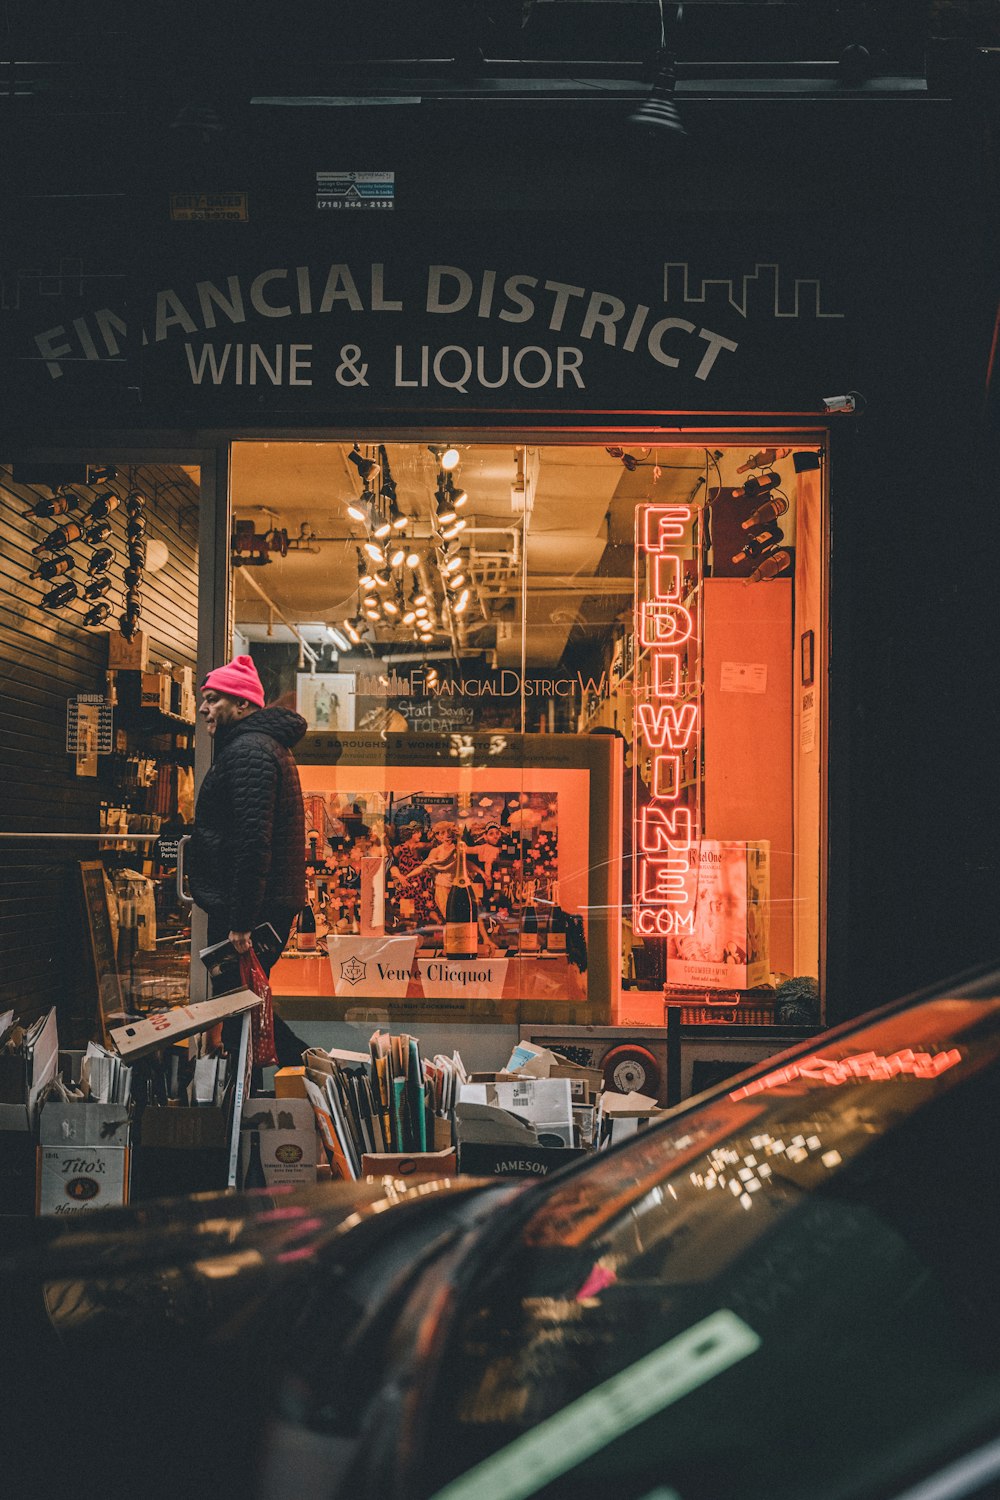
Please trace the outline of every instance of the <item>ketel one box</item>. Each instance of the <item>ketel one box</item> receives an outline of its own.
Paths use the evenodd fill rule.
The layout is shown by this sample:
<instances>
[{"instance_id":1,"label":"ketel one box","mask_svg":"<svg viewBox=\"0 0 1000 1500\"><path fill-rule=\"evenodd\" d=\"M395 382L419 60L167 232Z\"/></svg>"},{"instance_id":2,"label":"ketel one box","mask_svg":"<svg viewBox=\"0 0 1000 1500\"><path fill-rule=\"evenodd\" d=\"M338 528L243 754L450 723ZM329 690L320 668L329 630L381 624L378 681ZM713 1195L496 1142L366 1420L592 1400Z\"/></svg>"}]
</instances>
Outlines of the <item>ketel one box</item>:
<instances>
[{"instance_id":1,"label":"ketel one box","mask_svg":"<svg viewBox=\"0 0 1000 1500\"><path fill-rule=\"evenodd\" d=\"M266 1186L308 1184L315 1183L317 1160L315 1115L311 1104L307 1098L284 1097L272 1099L253 1097L245 1102L241 1125L239 1183L244 1182L249 1159L251 1130L259 1132L260 1154Z\"/></svg>"},{"instance_id":2,"label":"ketel one box","mask_svg":"<svg viewBox=\"0 0 1000 1500\"><path fill-rule=\"evenodd\" d=\"M128 1203L129 1197L130 1159L130 1117L127 1105L97 1103L92 1101L72 1102L49 1101L40 1114L36 1201L38 1215L67 1215Z\"/></svg>"},{"instance_id":3,"label":"ketel one box","mask_svg":"<svg viewBox=\"0 0 1000 1500\"><path fill-rule=\"evenodd\" d=\"M703 840L689 848L683 898L673 908L673 932L666 940L666 985L694 986L706 989L743 990L766 984L770 978L769 951L769 843Z\"/></svg>"}]
</instances>

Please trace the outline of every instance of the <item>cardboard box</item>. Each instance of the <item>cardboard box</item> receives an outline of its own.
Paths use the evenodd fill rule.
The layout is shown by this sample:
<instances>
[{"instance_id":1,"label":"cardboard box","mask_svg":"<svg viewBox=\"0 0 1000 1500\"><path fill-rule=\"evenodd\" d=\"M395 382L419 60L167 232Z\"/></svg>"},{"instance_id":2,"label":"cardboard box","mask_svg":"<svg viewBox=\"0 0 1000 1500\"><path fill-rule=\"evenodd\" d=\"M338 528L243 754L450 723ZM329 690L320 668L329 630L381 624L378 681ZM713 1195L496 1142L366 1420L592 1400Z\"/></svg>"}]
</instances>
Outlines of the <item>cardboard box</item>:
<instances>
[{"instance_id":1,"label":"cardboard box","mask_svg":"<svg viewBox=\"0 0 1000 1500\"><path fill-rule=\"evenodd\" d=\"M543 1177L588 1154L581 1148L528 1145L512 1146L499 1143L461 1142L458 1150L459 1170L462 1175L516 1177Z\"/></svg>"},{"instance_id":2,"label":"cardboard box","mask_svg":"<svg viewBox=\"0 0 1000 1500\"><path fill-rule=\"evenodd\" d=\"M362 1154L361 1176L376 1177L390 1176L399 1177L443 1178L456 1176L457 1162L455 1147L449 1147L442 1150L406 1154L400 1153L384 1153Z\"/></svg>"},{"instance_id":3,"label":"cardboard box","mask_svg":"<svg viewBox=\"0 0 1000 1500\"><path fill-rule=\"evenodd\" d=\"M109 633L108 642L109 651L108 658L108 668L116 670L130 670L142 672L146 671L148 665L149 637L144 631L137 631L131 641L127 641L119 632L114 630Z\"/></svg>"},{"instance_id":4,"label":"cardboard box","mask_svg":"<svg viewBox=\"0 0 1000 1500\"><path fill-rule=\"evenodd\" d=\"M169 673L151 673L143 671L141 682L141 696L140 703L142 708L155 709L163 713L171 713L171 693L173 680Z\"/></svg>"},{"instance_id":5,"label":"cardboard box","mask_svg":"<svg viewBox=\"0 0 1000 1500\"><path fill-rule=\"evenodd\" d=\"M769 843L704 840L690 848L685 883L685 901L675 909L675 932L666 939L666 984L728 990L750 989L769 982Z\"/></svg>"},{"instance_id":6,"label":"cardboard box","mask_svg":"<svg viewBox=\"0 0 1000 1500\"><path fill-rule=\"evenodd\" d=\"M7 1216L28 1217L35 1213L37 1175L37 1147L34 1134L28 1129L0 1131L0 1221Z\"/></svg>"},{"instance_id":7,"label":"cardboard box","mask_svg":"<svg viewBox=\"0 0 1000 1500\"><path fill-rule=\"evenodd\" d=\"M126 1204L129 1199L130 1156L130 1112L128 1106L87 1101L73 1102L49 1101L41 1110L39 1121L39 1145L37 1163L36 1212L40 1215L66 1215Z\"/></svg>"},{"instance_id":8,"label":"cardboard box","mask_svg":"<svg viewBox=\"0 0 1000 1500\"><path fill-rule=\"evenodd\" d=\"M175 666L172 670L173 681L179 685L179 691L177 709L179 716L194 723L196 717L197 703L193 679L193 670L189 667Z\"/></svg>"},{"instance_id":9,"label":"cardboard box","mask_svg":"<svg viewBox=\"0 0 1000 1500\"><path fill-rule=\"evenodd\" d=\"M306 1099L305 1082L305 1066L293 1067L289 1066L276 1069L274 1076L274 1089L276 1098L297 1098Z\"/></svg>"},{"instance_id":10,"label":"cardboard box","mask_svg":"<svg viewBox=\"0 0 1000 1500\"><path fill-rule=\"evenodd\" d=\"M111 1043L122 1057L131 1063L146 1055L185 1037L210 1028L230 1016L240 1014L260 1004L260 998L250 990L238 990L210 1000L172 1008L127 1025L109 1030Z\"/></svg>"},{"instance_id":11,"label":"cardboard box","mask_svg":"<svg viewBox=\"0 0 1000 1500\"><path fill-rule=\"evenodd\" d=\"M239 1182L243 1183L249 1157L250 1131L256 1129L259 1133L261 1160L267 1187L284 1184L312 1184L316 1181L317 1151L315 1114L307 1098L286 1097L271 1099L255 1097L245 1101L241 1124Z\"/></svg>"},{"instance_id":12,"label":"cardboard box","mask_svg":"<svg viewBox=\"0 0 1000 1500\"><path fill-rule=\"evenodd\" d=\"M4 1055L0 1060L0 1130L29 1131L35 1128L38 1099L45 1087L55 1075L58 1062L58 1044L56 1012L53 1007L46 1013L33 1042L23 1054Z\"/></svg>"},{"instance_id":13,"label":"cardboard box","mask_svg":"<svg viewBox=\"0 0 1000 1500\"><path fill-rule=\"evenodd\" d=\"M132 1201L198 1192L223 1190L228 1186L235 1083L231 1082L220 1105L187 1106L183 1105L147 1106L137 1118L135 1148L133 1152L131 1193Z\"/></svg>"},{"instance_id":14,"label":"cardboard box","mask_svg":"<svg viewBox=\"0 0 1000 1500\"><path fill-rule=\"evenodd\" d=\"M75 1214L127 1204L129 1200L130 1154L129 1149L85 1146L40 1146L38 1150L36 1199L36 1211L39 1216Z\"/></svg>"}]
</instances>

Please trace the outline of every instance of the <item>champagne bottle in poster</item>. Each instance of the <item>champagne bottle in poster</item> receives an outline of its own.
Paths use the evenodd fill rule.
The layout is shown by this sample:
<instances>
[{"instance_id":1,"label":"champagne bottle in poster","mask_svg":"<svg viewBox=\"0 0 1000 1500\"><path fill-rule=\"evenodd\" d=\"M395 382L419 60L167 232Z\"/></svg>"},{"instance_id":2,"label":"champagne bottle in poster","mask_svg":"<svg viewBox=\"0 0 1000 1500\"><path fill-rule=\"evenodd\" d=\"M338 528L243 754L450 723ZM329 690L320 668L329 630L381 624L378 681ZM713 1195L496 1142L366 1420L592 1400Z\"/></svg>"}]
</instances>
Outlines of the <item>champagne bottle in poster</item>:
<instances>
[{"instance_id":1,"label":"champagne bottle in poster","mask_svg":"<svg viewBox=\"0 0 1000 1500\"><path fill-rule=\"evenodd\" d=\"M526 900L521 919L521 941L520 945L522 952L529 953L538 952L540 946L538 913L534 903L534 888L532 884L527 887Z\"/></svg>"},{"instance_id":2,"label":"champagne bottle in poster","mask_svg":"<svg viewBox=\"0 0 1000 1500\"><path fill-rule=\"evenodd\" d=\"M547 950L554 953L566 953L566 916L559 903L559 887L558 882L554 882L552 888L552 908L549 928L547 938Z\"/></svg>"},{"instance_id":3,"label":"champagne bottle in poster","mask_svg":"<svg viewBox=\"0 0 1000 1500\"><path fill-rule=\"evenodd\" d=\"M299 952L315 952L317 944L316 923L315 915L311 904L307 901L299 915L297 927L296 947Z\"/></svg>"},{"instance_id":4,"label":"champagne bottle in poster","mask_svg":"<svg viewBox=\"0 0 1000 1500\"><path fill-rule=\"evenodd\" d=\"M478 906L467 867L466 846L460 839L457 843L452 885L449 889L445 911L444 942L444 955L451 959L467 959L476 957L478 949Z\"/></svg>"}]
</instances>

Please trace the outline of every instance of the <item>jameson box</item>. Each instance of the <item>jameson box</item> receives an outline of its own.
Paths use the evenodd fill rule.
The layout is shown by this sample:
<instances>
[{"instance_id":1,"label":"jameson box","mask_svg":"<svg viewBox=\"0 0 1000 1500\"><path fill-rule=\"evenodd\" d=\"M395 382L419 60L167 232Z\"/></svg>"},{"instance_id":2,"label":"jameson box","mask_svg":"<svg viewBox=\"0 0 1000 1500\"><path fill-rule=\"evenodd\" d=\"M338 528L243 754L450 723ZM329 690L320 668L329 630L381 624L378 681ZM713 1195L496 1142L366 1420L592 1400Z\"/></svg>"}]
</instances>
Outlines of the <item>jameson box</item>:
<instances>
[{"instance_id":1,"label":"jameson box","mask_svg":"<svg viewBox=\"0 0 1000 1500\"><path fill-rule=\"evenodd\" d=\"M40 1116L36 1195L36 1208L39 1215L68 1215L127 1203L129 1199L130 1155L130 1117L127 1105L54 1101L44 1105Z\"/></svg>"},{"instance_id":2,"label":"jameson box","mask_svg":"<svg viewBox=\"0 0 1000 1500\"><path fill-rule=\"evenodd\" d=\"M273 1099L253 1097L245 1101L241 1124L239 1182L244 1182L250 1149L249 1131L259 1130L260 1152L266 1186L315 1183L317 1162L316 1127L314 1111L308 1099L287 1096Z\"/></svg>"},{"instance_id":3,"label":"jameson box","mask_svg":"<svg viewBox=\"0 0 1000 1500\"><path fill-rule=\"evenodd\" d=\"M543 1177L588 1154L583 1148L525 1145L508 1145L495 1142L459 1142L459 1170L464 1175L518 1177Z\"/></svg>"},{"instance_id":4,"label":"jameson box","mask_svg":"<svg viewBox=\"0 0 1000 1500\"><path fill-rule=\"evenodd\" d=\"M684 904L675 907L675 930L666 940L666 985L692 986L708 989L750 989L768 982L770 975L769 950L769 843L704 840L689 849Z\"/></svg>"}]
</instances>

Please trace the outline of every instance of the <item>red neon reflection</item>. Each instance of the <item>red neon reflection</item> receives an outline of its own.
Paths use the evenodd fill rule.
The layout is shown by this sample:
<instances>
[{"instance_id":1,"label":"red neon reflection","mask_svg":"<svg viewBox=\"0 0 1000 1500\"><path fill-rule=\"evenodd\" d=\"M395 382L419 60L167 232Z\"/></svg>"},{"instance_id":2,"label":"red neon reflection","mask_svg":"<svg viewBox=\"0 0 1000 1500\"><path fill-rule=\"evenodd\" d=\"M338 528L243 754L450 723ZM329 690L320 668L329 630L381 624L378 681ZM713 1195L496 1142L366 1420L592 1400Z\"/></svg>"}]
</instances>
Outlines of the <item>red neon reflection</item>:
<instances>
[{"instance_id":1,"label":"red neon reflection","mask_svg":"<svg viewBox=\"0 0 1000 1500\"><path fill-rule=\"evenodd\" d=\"M883 1081L903 1075L926 1080L935 1078L959 1063L962 1053L956 1048L935 1055L907 1048L887 1056L869 1052L838 1060L826 1060L815 1056L787 1066L750 1083L730 1093L729 1098L734 1101L745 1099L769 1089L789 1083L799 1078L831 1087L858 1080Z\"/></svg>"}]
</instances>

